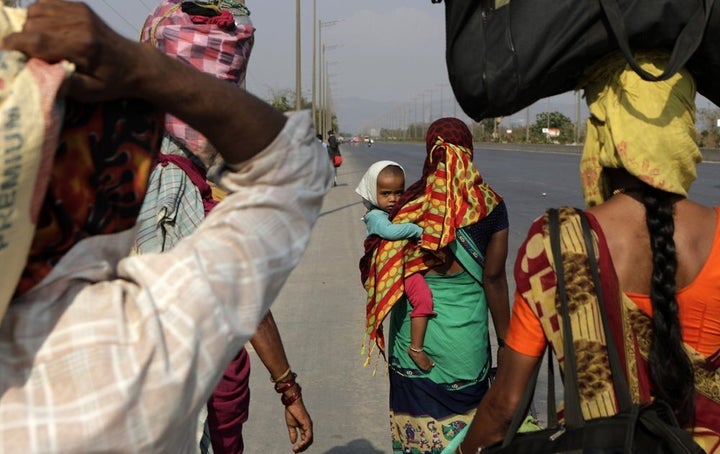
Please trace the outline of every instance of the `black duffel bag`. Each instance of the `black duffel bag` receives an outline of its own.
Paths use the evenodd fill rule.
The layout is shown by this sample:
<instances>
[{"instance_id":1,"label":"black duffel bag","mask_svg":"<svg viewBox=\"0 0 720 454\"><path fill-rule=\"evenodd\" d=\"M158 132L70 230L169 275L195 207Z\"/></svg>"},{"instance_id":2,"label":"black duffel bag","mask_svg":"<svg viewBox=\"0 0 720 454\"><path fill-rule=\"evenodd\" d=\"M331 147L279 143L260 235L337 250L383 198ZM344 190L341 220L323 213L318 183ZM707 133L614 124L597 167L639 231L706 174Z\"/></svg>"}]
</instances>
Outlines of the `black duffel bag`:
<instances>
[{"instance_id":1,"label":"black duffel bag","mask_svg":"<svg viewBox=\"0 0 720 454\"><path fill-rule=\"evenodd\" d=\"M543 98L578 89L585 69L609 53L620 50L636 71L646 80L662 80L670 77L687 64L691 72L702 71L702 77L697 77L699 92L720 106L720 89L711 76L720 77L714 70L720 68L720 36L703 38L711 13L720 33L720 14L712 11L714 0L444 0L446 25L446 61L450 83L460 107L474 120L513 114ZM632 52L639 50L666 50L672 53L664 74L655 77L642 70L633 59ZM436 4L443 0L431 0ZM694 55L700 47L700 55Z\"/></svg>"}]
</instances>

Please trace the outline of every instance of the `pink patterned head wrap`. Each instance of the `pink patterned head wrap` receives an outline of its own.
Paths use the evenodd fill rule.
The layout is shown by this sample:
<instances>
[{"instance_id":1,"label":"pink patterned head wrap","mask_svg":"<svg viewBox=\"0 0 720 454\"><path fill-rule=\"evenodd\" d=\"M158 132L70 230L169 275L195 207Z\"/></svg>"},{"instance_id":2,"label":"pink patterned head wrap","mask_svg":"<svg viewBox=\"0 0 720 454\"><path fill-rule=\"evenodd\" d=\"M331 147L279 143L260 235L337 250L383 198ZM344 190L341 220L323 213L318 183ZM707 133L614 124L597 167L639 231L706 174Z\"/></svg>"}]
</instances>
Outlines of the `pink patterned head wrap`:
<instances>
[{"instance_id":1,"label":"pink patterned head wrap","mask_svg":"<svg viewBox=\"0 0 720 454\"><path fill-rule=\"evenodd\" d=\"M254 41L254 28L247 16L232 15L235 10L223 9L224 1L218 6L211 6L221 14L210 19L185 13L182 9L183 0L165 0L150 14L144 23L140 38L141 42L149 42L164 53L218 78L239 85L244 81L248 62ZM165 123L167 132L193 153L197 154L205 164L212 159L202 155L208 151L208 141L204 136L177 118L168 114ZM227 20L231 15L234 20Z\"/></svg>"}]
</instances>

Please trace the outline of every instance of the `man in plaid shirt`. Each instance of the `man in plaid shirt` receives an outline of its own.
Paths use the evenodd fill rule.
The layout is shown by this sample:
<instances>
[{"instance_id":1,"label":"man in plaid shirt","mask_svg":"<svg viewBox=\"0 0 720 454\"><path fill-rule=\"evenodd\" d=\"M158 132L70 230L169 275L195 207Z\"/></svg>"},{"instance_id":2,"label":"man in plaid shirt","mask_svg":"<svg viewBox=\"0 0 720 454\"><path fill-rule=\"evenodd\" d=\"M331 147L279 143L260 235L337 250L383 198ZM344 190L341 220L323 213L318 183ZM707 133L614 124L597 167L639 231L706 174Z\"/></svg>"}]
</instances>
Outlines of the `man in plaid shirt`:
<instances>
[{"instance_id":1,"label":"man in plaid shirt","mask_svg":"<svg viewBox=\"0 0 720 454\"><path fill-rule=\"evenodd\" d=\"M200 407L204 405L227 364L251 336L306 247L323 198L332 185L333 168L324 157L307 111L287 117L252 95L162 54L151 46L130 41L116 34L84 4L57 0L39 0L29 7L22 32L4 33L3 48L21 51L33 59L55 63L65 59L76 65L62 91L71 100L89 102L136 97L178 117L203 134L217 148L225 163L217 181L230 195L214 209L196 231L167 253L126 257L135 235L134 229L86 237L72 246L43 279L13 296L0 325L0 452L71 452L94 451L149 452L196 452L195 428Z\"/></svg>"}]
</instances>

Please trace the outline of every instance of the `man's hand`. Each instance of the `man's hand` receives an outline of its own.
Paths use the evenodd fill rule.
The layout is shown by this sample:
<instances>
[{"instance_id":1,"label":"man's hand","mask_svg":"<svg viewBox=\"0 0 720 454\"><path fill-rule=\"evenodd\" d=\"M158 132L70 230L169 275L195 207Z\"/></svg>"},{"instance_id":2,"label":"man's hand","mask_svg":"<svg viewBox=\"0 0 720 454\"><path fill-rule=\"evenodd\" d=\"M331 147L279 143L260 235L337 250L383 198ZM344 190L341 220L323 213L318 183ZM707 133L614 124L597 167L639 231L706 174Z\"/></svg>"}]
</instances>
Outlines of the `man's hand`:
<instances>
[{"instance_id":1,"label":"man's hand","mask_svg":"<svg viewBox=\"0 0 720 454\"><path fill-rule=\"evenodd\" d=\"M75 64L76 72L71 77L66 88L70 97L83 101L98 101L118 98L133 93L134 77L142 67L142 54L148 50L142 45L129 40L116 33L85 4L58 0L38 0L27 8L27 20L21 32L10 34L2 41L2 48L9 50L18 50L31 57L35 57L51 63L67 60Z\"/></svg>"},{"instance_id":2,"label":"man's hand","mask_svg":"<svg viewBox=\"0 0 720 454\"><path fill-rule=\"evenodd\" d=\"M313 442L313 436L312 421L302 401L302 397L286 407L285 413L285 417L291 443L293 444L293 452L297 453L305 451Z\"/></svg>"},{"instance_id":3,"label":"man's hand","mask_svg":"<svg viewBox=\"0 0 720 454\"><path fill-rule=\"evenodd\" d=\"M138 43L127 39L116 33L87 6L81 3L58 0L38 0L29 7L27 20L21 32L8 35L2 42L3 49L16 50L51 63L66 60L75 63L77 70L67 83L67 95L73 99L86 102L103 101L124 97L144 99L160 110L173 114L206 136L229 165L247 161L272 143L285 125L286 117L279 111L260 99L235 86L163 54L149 44ZM201 96L197 87L203 87Z\"/></svg>"}]
</instances>

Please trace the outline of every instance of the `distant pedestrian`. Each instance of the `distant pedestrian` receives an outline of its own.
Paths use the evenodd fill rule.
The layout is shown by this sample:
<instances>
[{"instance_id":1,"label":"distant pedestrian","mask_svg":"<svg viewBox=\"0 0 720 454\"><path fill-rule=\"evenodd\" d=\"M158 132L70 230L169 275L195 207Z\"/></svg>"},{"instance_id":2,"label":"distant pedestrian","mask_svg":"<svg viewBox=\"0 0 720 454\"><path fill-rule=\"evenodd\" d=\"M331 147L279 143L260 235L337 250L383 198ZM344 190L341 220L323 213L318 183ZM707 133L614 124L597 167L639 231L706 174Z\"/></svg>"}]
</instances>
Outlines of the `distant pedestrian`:
<instances>
[{"instance_id":1,"label":"distant pedestrian","mask_svg":"<svg viewBox=\"0 0 720 454\"><path fill-rule=\"evenodd\" d=\"M337 186L337 169L342 163L342 157L340 153L339 144L333 130L329 130L328 133L327 149L331 160L333 164L335 169L335 173L334 186Z\"/></svg>"}]
</instances>

